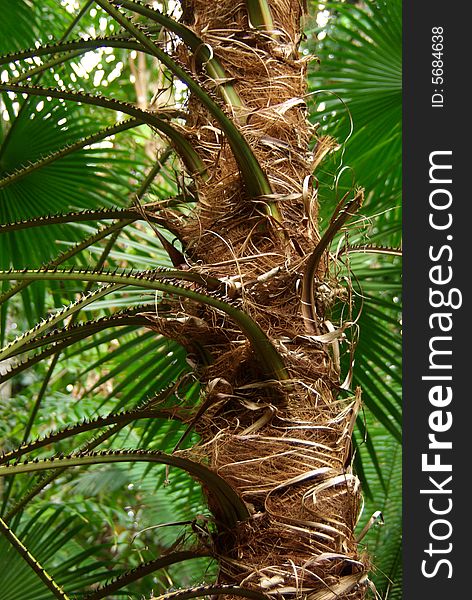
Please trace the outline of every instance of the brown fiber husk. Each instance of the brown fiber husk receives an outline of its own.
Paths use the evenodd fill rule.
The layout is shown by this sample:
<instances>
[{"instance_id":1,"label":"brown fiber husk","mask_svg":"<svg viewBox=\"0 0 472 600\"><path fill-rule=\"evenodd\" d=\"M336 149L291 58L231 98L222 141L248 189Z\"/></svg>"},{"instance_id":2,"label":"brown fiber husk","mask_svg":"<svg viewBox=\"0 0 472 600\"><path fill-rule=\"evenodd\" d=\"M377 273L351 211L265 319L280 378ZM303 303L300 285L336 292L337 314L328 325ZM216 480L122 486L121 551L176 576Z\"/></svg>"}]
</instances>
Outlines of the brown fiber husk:
<instances>
[{"instance_id":1,"label":"brown fiber husk","mask_svg":"<svg viewBox=\"0 0 472 600\"><path fill-rule=\"evenodd\" d=\"M308 147L316 132L306 119L305 92L306 59L299 56L301 5L298 0L270 0L275 31L261 32L249 26L245 3L232 0L187 0L184 4L184 18L218 58L243 101L244 108L225 107L226 113L234 118L268 176L274 194L269 198L249 198L231 150L216 122L194 97L189 100L185 133L208 167L209 180L195 179L198 202L192 218L174 222L191 258L189 268L228 281L228 294L262 327L282 356L291 379L283 382L265 382L252 348L236 325L217 311L182 302L183 312L192 317L176 321L154 318L155 329L182 342L196 362L205 390L202 401L210 406L195 424L202 442L189 452L225 478L246 502L253 516L228 533L222 526L214 541L214 551L220 561L219 583L243 585L287 597L306 597L316 600L363 598L367 587L367 559L358 552L353 532L360 506L359 482L352 472L351 434L360 403L360 391L348 400L339 397L340 375L329 344L308 337L301 311L300 288L305 264L319 239L315 180L312 172L325 154L337 146L330 138L318 138L312 152ZM318 267L317 278L331 293L316 296L319 332L326 332L324 321L326 311L339 294L339 285L331 278L327 254ZM218 96L218 85L197 69L195 60L181 44L175 52L206 88ZM214 358L210 366L199 363L200 348L208 350ZM275 202L281 215L280 222L267 214L267 202ZM209 504L218 519L218 508L210 496Z\"/></svg>"}]
</instances>

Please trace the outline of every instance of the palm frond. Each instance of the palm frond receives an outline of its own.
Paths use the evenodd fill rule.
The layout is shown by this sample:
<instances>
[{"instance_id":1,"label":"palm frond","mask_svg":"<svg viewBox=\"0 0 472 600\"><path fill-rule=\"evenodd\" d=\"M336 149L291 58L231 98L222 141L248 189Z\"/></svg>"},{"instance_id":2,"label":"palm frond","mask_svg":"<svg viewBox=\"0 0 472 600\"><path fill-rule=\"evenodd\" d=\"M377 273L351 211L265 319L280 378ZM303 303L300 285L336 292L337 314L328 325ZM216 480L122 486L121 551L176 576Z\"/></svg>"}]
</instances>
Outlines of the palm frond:
<instances>
[{"instance_id":1,"label":"palm frond","mask_svg":"<svg viewBox=\"0 0 472 600\"><path fill-rule=\"evenodd\" d=\"M51 596L63 598L70 597L70 593L78 589L80 585L90 585L102 582L118 571L109 570L103 560L93 560L89 549L74 546L73 539L78 532L86 529L87 525L77 517L63 519L64 508L59 507L49 508L45 507L35 513L34 517L29 517L12 533L22 546L27 548L48 571L56 581L61 582L67 591L58 596L49 588L54 585L49 582L49 586L41 580L25 559L10 543L5 535L0 535L0 550L2 557L0 564L0 578L2 582L0 598L6 600L50 600ZM69 549L70 554L68 560L61 564L54 561L55 554L60 547ZM21 579L22 585L17 584Z\"/></svg>"}]
</instances>

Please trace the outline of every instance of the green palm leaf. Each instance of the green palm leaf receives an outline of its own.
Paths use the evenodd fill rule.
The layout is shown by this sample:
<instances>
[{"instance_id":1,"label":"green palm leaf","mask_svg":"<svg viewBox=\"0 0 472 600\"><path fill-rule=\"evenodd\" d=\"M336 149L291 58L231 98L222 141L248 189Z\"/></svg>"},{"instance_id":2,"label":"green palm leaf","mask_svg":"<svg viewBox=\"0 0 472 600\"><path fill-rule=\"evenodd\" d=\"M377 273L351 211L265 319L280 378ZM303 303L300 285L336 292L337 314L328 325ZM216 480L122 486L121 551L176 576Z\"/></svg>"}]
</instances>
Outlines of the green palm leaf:
<instances>
[{"instance_id":1,"label":"green palm leaf","mask_svg":"<svg viewBox=\"0 0 472 600\"><path fill-rule=\"evenodd\" d=\"M26 519L17 529L16 534L29 550L57 581L64 582L66 588L70 593L85 585L96 584L104 581L117 571L110 571L105 562L95 558L87 548L74 547L73 540L77 533L86 529L87 524L77 517L64 518L64 509L56 507L52 510L45 507L36 513L34 517ZM51 592L5 537L0 535L0 553L2 557L0 564L0 578L2 582L0 598L6 600L51 600ZM62 548L62 557L68 557L62 564L57 560Z\"/></svg>"}]
</instances>

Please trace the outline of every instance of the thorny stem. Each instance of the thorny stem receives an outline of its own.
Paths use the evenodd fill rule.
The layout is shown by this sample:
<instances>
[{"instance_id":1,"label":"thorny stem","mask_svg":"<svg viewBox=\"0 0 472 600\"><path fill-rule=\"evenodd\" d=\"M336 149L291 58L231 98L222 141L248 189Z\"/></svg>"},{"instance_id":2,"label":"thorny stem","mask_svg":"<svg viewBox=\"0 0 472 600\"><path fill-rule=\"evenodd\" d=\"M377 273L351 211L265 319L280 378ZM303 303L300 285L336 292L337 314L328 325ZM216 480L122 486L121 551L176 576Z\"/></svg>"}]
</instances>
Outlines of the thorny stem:
<instances>
[{"instance_id":1,"label":"thorny stem","mask_svg":"<svg viewBox=\"0 0 472 600\"><path fill-rule=\"evenodd\" d=\"M53 357L48 368L46 375L43 381L24 433L22 443L25 444L28 439L36 417L49 384L60 357L60 352L57 352ZM171 154L171 149L167 148L161 158L153 166L136 193L136 199L141 199L147 191L155 178ZM98 269L102 268L120 233L123 228L119 228L113 232L104 249L96 266ZM12 489L14 482L14 474L9 480L5 490L1 513L4 514ZM68 326L69 328L75 324L79 316L79 311L71 316ZM91 281L85 286L84 293L88 293L93 288L93 282ZM31 282L23 282L27 285ZM54 478L58 476L55 472Z\"/></svg>"}]
</instances>

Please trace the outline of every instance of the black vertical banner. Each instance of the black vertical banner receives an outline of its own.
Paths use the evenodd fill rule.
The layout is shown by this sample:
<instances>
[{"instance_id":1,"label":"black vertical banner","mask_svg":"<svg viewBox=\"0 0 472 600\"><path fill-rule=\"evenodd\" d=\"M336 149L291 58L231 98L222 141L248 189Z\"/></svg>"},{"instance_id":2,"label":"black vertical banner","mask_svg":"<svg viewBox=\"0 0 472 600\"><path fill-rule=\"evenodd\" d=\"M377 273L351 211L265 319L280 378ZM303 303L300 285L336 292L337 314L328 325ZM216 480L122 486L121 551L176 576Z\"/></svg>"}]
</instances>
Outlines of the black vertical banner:
<instances>
[{"instance_id":1,"label":"black vertical banner","mask_svg":"<svg viewBox=\"0 0 472 600\"><path fill-rule=\"evenodd\" d=\"M470 83L472 79L469 44L472 37L472 8L469 2L448 3L433 0L425 2L411 1L403 4L404 100L403 134L404 214L404 474L403 521L404 543L404 600L463 598L472 597L470 582L470 543L472 531L470 512L472 505L470 464L472 457L472 403L470 382L472 374L470 287L465 280L472 278L472 159Z\"/></svg>"}]
</instances>

